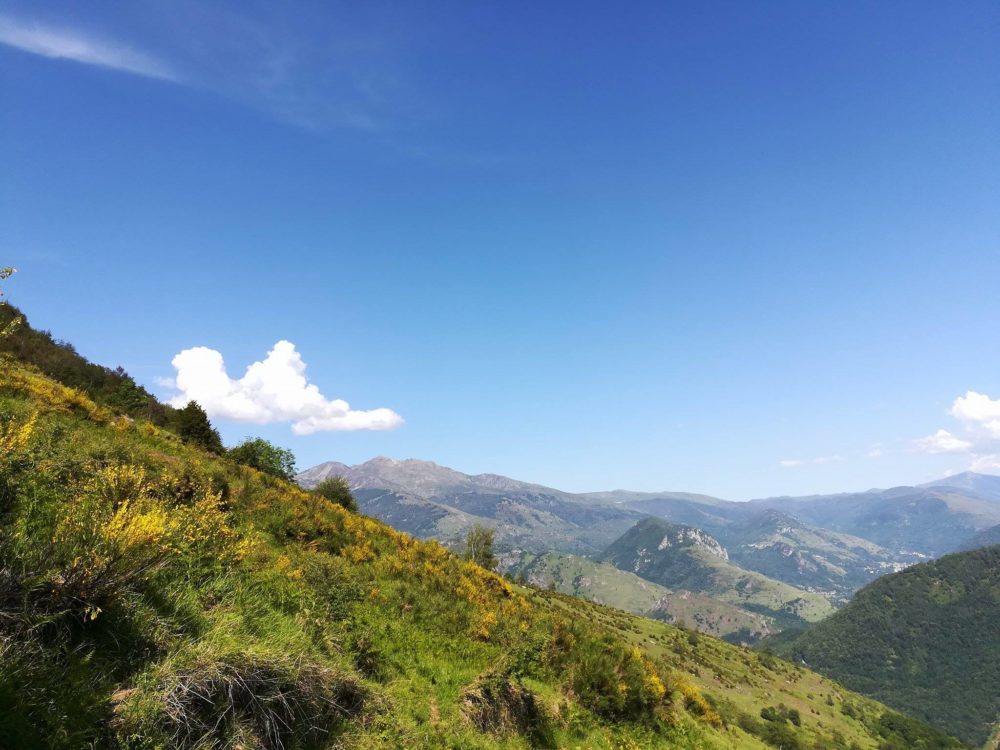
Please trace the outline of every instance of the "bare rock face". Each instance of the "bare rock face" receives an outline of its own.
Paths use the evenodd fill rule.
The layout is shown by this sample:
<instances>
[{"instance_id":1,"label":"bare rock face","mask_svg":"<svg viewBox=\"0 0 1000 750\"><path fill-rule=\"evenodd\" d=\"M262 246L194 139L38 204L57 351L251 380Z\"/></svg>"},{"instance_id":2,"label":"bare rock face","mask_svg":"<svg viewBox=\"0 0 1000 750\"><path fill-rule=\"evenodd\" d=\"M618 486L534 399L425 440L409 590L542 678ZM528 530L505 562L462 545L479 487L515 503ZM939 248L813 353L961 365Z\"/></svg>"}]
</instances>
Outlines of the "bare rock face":
<instances>
[{"instance_id":1,"label":"bare rock face","mask_svg":"<svg viewBox=\"0 0 1000 750\"><path fill-rule=\"evenodd\" d=\"M676 527L664 535L657 548L661 551L670 547L679 546L686 546L690 544L703 548L708 552L724 560L729 560L729 556L727 551L720 542L710 535L696 528L690 527Z\"/></svg>"}]
</instances>

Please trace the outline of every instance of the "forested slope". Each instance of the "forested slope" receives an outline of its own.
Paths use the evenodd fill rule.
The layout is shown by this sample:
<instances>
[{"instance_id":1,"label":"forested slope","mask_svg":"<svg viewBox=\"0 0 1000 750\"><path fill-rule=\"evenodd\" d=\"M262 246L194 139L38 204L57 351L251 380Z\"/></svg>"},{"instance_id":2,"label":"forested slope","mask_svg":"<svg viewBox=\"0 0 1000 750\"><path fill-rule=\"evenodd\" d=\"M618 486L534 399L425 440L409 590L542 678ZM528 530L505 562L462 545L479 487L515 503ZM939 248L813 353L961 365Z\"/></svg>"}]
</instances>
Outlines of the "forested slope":
<instances>
[{"instance_id":1,"label":"forested slope","mask_svg":"<svg viewBox=\"0 0 1000 750\"><path fill-rule=\"evenodd\" d=\"M844 608L787 642L777 641L781 652L862 692L928 721L946 731L977 745L985 741L991 725L1000 717L1000 545L946 556L879 579L860 591Z\"/></svg>"}]
</instances>

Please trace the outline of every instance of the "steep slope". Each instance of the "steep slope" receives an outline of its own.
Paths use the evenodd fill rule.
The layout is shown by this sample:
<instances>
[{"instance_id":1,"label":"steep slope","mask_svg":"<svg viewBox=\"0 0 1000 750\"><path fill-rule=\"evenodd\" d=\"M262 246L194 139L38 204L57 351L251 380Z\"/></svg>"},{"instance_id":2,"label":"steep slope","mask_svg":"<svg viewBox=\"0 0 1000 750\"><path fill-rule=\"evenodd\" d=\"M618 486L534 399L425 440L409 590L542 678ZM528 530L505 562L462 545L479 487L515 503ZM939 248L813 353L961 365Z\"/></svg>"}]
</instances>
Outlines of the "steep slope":
<instances>
[{"instance_id":1,"label":"steep slope","mask_svg":"<svg viewBox=\"0 0 1000 750\"><path fill-rule=\"evenodd\" d=\"M946 556L880 579L858 592L852 601L836 613L788 642L776 641L776 649L832 677L850 687L920 717L973 744L985 742L990 726L1000 718L1000 545Z\"/></svg>"},{"instance_id":2,"label":"steep slope","mask_svg":"<svg viewBox=\"0 0 1000 750\"><path fill-rule=\"evenodd\" d=\"M681 624L698 631L736 642L753 642L776 631L773 619L699 593L683 590L672 590L606 563L576 556L553 553L538 555L521 552L510 552L500 556L500 568L507 576L544 590L551 590L671 623Z\"/></svg>"},{"instance_id":3,"label":"steep slope","mask_svg":"<svg viewBox=\"0 0 1000 750\"><path fill-rule=\"evenodd\" d=\"M0 357L0 746L23 748L177 748L214 747L299 748L544 747L724 749L890 747L956 748L957 743L803 669L670 626L550 593L517 587L452 555L438 544L421 542L269 476L183 444L147 421L131 421L21 365Z\"/></svg>"},{"instance_id":4,"label":"steep slope","mask_svg":"<svg viewBox=\"0 0 1000 750\"><path fill-rule=\"evenodd\" d=\"M638 523L606 549L600 559L668 588L694 591L772 617L783 626L819 619L833 610L829 600L820 594L804 591L754 572L745 570L730 562L727 550L715 539L699 529L669 523L660 519L648 518Z\"/></svg>"},{"instance_id":5,"label":"steep slope","mask_svg":"<svg viewBox=\"0 0 1000 750\"><path fill-rule=\"evenodd\" d=\"M34 328L20 309L3 302L0 306L0 331L5 331L14 320L21 320L6 336L0 336L0 354L10 354L20 361L33 365L45 374L61 383L80 390L96 402L132 417L146 419L159 426L167 426L174 412L172 408L159 402L120 367L113 369L90 362L76 352L70 343L56 339L48 332Z\"/></svg>"}]
</instances>

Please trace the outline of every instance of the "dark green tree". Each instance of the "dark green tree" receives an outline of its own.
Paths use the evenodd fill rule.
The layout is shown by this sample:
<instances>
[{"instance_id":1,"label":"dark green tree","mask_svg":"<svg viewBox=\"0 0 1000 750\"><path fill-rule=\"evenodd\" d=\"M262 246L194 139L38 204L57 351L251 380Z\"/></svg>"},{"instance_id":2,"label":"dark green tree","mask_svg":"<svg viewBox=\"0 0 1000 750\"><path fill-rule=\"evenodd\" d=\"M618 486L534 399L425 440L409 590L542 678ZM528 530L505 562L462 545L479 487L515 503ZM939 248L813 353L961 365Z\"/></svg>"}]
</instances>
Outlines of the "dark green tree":
<instances>
[{"instance_id":1,"label":"dark green tree","mask_svg":"<svg viewBox=\"0 0 1000 750\"><path fill-rule=\"evenodd\" d=\"M351 512L358 512L359 508L356 500L351 492L348 482L342 476L332 476L320 482L313 490L313 492L336 504L341 506Z\"/></svg>"},{"instance_id":2,"label":"dark green tree","mask_svg":"<svg viewBox=\"0 0 1000 750\"><path fill-rule=\"evenodd\" d=\"M295 476L295 458L292 452L275 445L261 438L248 438L240 444L228 450L227 454L229 458L241 464L252 467L260 471L288 481L293 481Z\"/></svg>"},{"instance_id":3,"label":"dark green tree","mask_svg":"<svg viewBox=\"0 0 1000 750\"><path fill-rule=\"evenodd\" d=\"M498 564L493 549L495 534L494 529L478 524L474 524L467 533L464 558L492 571Z\"/></svg>"},{"instance_id":4,"label":"dark green tree","mask_svg":"<svg viewBox=\"0 0 1000 750\"><path fill-rule=\"evenodd\" d=\"M120 381L115 389L107 398L108 405L130 416L139 416L147 409L150 399L150 395L133 380L122 368L118 367L115 371L116 375L120 377Z\"/></svg>"},{"instance_id":5,"label":"dark green tree","mask_svg":"<svg viewBox=\"0 0 1000 750\"><path fill-rule=\"evenodd\" d=\"M173 418L175 432L186 442L197 445L213 453L220 454L225 452L218 432L212 426L204 409L196 401L191 401L184 407L176 411Z\"/></svg>"}]
</instances>

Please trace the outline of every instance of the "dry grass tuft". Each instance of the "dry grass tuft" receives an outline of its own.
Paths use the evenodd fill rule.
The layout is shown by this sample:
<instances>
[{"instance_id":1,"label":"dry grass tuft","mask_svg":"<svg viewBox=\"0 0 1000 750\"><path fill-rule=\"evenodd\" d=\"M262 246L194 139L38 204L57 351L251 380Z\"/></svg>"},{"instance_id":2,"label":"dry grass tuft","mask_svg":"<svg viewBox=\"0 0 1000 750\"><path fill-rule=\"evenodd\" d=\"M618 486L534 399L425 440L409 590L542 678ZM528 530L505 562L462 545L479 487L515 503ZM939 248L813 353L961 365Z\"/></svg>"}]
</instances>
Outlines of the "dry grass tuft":
<instances>
[{"instance_id":1,"label":"dry grass tuft","mask_svg":"<svg viewBox=\"0 0 1000 750\"><path fill-rule=\"evenodd\" d=\"M128 733L132 722L152 712L170 747L206 750L241 748L248 750L276 750L313 744L331 732L340 721L358 713L366 700L365 690L355 678L316 664L242 654L234 654L214 659L201 658L184 665L172 664L151 695L123 695L124 705L115 711L120 715L121 729Z\"/></svg>"},{"instance_id":2,"label":"dry grass tuft","mask_svg":"<svg viewBox=\"0 0 1000 750\"><path fill-rule=\"evenodd\" d=\"M530 740L532 748L554 747L555 739L550 716L538 698L517 679L507 672L492 670L483 674L464 690L462 696L462 711L468 721L480 732L501 736L520 734Z\"/></svg>"}]
</instances>

